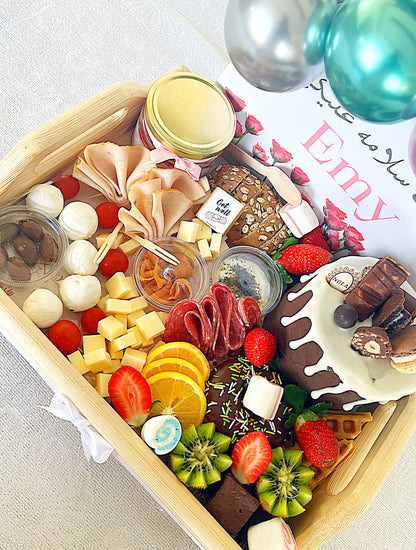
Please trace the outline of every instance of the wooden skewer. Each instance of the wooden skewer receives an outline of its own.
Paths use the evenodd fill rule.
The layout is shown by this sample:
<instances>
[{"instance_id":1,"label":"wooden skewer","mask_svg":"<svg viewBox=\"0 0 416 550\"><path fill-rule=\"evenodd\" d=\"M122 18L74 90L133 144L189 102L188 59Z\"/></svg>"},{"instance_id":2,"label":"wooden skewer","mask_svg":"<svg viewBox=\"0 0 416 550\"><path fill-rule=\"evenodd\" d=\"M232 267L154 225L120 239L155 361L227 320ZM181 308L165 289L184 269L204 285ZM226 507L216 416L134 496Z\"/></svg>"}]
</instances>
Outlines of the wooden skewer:
<instances>
[{"instance_id":1,"label":"wooden skewer","mask_svg":"<svg viewBox=\"0 0 416 550\"><path fill-rule=\"evenodd\" d=\"M131 238L136 241L144 248L148 250L168 263L173 265L177 265L181 262L173 255L151 241L132 233L127 233Z\"/></svg>"},{"instance_id":2,"label":"wooden skewer","mask_svg":"<svg viewBox=\"0 0 416 550\"><path fill-rule=\"evenodd\" d=\"M383 405L379 405L374 413L372 422L368 423L363 429L362 433L358 437L356 441L356 447L352 456L344 463L338 467L328 480L325 490L331 495L336 495L345 489L352 479L363 462L371 448L393 413L396 408L396 401L391 401Z\"/></svg>"},{"instance_id":3,"label":"wooden skewer","mask_svg":"<svg viewBox=\"0 0 416 550\"><path fill-rule=\"evenodd\" d=\"M99 264L104 258L114 243L123 225L122 222L118 222L113 231L107 236L94 258L93 263Z\"/></svg>"}]
</instances>

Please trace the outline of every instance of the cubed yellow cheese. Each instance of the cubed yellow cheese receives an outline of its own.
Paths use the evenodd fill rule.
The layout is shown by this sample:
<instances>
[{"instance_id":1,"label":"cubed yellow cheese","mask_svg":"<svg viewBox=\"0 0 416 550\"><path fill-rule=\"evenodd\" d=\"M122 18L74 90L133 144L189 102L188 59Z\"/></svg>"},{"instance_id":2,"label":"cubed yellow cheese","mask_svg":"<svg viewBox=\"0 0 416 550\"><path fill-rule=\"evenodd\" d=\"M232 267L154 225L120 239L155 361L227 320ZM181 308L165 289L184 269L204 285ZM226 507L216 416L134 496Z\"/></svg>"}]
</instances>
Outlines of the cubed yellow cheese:
<instances>
[{"instance_id":1,"label":"cubed yellow cheese","mask_svg":"<svg viewBox=\"0 0 416 550\"><path fill-rule=\"evenodd\" d=\"M151 338L147 340L143 340L142 347L143 348L148 348L148 347L153 345L154 344L154 340L155 339Z\"/></svg>"},{"instance_id":2,"label":"cubed yellow cheese","mask_svg":"<svg viewBox=\"0 0 416 550\"><path fill-rule=\"evenodd\" d=\"M157 313L159 317L163 324L165 324L166 321L168 316L168 313L160 311L157 312Z\"/></svg>"},{"instance_id":3,"label":"cubed yellow cheese","mask_svg":"<svg viewBox=\"0 0 416 550\"><path fill-rule=\"evenodd\" d=\"M113 373L120 368L121 364L121 358L119 359L111 359L111 367L110 367L103 369L103 373L108 373L112 374ZM123 352L120 353L122 354L121 356L122 358Z\"/></svg>"},{"instance_id":4,"label":"cubed yellow cheese","mask_svg":"<svg viewBox=\"0 0 416 550\"><path fill-rule=\"evenodd\" d=\"M125 299L127 294L130 292L130 285L128 280L123 272L117 272L109 279L108 279L105 285L109 294L110 298L121 299Z\"/></svg>"},{"instance_id":5,"label":"cubed yellow cheese","mask_svg":"<svg viewBox=\"0 0 416 550\"><path fill-rule=\"evenodd\" d=\"M155 311L153 311L141 317L136 320L136 324L145 340L149 340L154 338L160 335L164 332L165 328L163 323Z\"/></svg>"},{"instance_id":6,"label":"cubed yellow cheese","mask_svg":"<svg viewBox=\"0 0 416 550\"><path fill-rule=\"evenodd\" d=\"M131 313L130 307L129 300L117 299L109 298L104 305L104 312L108 315L112 315L116 313L123 314L127 314Z\"/></svg>"},{"instance_id":7,"label":"cubed yellow cheese","mask_svg":"<svg viewBox=\"0 0 416 550\"><path fill-rule=\"evenodd\" d=\"M114 317L123 324L124 328L124 332L128 331L127 330L127 315L125 314L114 314Z\"/></svg>"},{"instance_id":8,"label":"cubed yellow cheese","mask_svg":"<svg viewBox=\"0 0 416 550\"><path fill-rule=\"evenodd\" d=\"M108 352L103 348L99 348L84 354L84 358L86 365L91 372L96 373L103 371L105 368L109 368L111 365L111 358Z\"/></svg>"},{"instance_id":9,"label":"cubed yellow cheese","mask_svg":"<svg viewBox=\"0 0 416 550\"><path fill-rule=\"evenodd\" d=\"M130 347L136 343L136 338L134 333L130 332L123 335L113 340L113 348L115 351L119 351L124 349L128 347Z\"/></svg>"},{"instance_id":10,"label":"cubed yellow cheese","mask_svg":"<svg viewBox=\"0 0 416 550\"><path fill-rule=\"evenodd\" d=\"M129 328L135 326L136 326L136 319L145 315L147 314L142 310L138 310L134 312L127 315L127 325Z\"/></svg>"},{"instance_id":11,"label":"cubed yellow cheese","mask_svg":"<svg viewBox=\"0 0 416 550\"><path fill-rule=\"evenodd\" d=\"M126 241L125 241L120 244L118 248L124 252L127 256L129 256L135 253L139 249L141 245L136 241L134 239L130 239Z\"/></svg>"},{"instance_id":12,"label":"cubed yellow cheese","mask_svg":"<svg viewBox=\"0 0 416 550\"><path fill-rule=\"evenodd\" d=\"M129 293L125 296L125 299L129 299L140 296L139 295L139 293L135 284L134 280L135 279L131 276L126 277L130 287Z\"/></svg>"},{"instance_id":13,"label":"cubed yellow cheese","mask_svg":"<svg viewBox=\"0 0 416 550\"><path fill-rule=\"evenodd\" d=\"M137 326L135 324L135 326L128 329L127 328L127 333L133 333L135 337L135 343L131 344L130 348L131 347L135 349L141 348L143 345L143 341L144 343L143 337Z\"/></svg>"},{"instance_id":14,"label":"cubed yellow cheese","mask_svg":"<svg viewBox=\"0 0 416 550\"><path fill-rule=\"evenodd\" d=\"M148 305L144 297L143 296L139 296L129 300L130 308L130 313L133 313L140 310L144 310L147 306Z\"/></svg>"},{"instance_id":15,"label":"cubed yellow cheese","mask_svg":"<svg viewBox=\"0 0 416 550\"><path fill-rule=\"evenodd\" d=\"M131 348L127 348L124 353L123 357L121 361L121 365L127 365L132 367L137 370L141 371L146 361L147 355L144 351Z\"/></svg>"},{"instance_id":16,"label":"cubed yellow cheese","mask_svg":"<svg viewBox=\"0 0 416 550\"><path fill-rule=\"evenodd\" d=\"M181 221L177 235L177 238L183 241L193 243L195 242L199 229L199 224L189 221Z\"/></svg>"},{"instance_id":17,"label":"cubed yellow cheese","mask_svg":"<svg viewBox=\"0 0 416 550\"><path fill-rule=\"evenodd\" d=\"M114 340L110 341L107 341L107 350L110 355L111 359L121 359L123 355L123 351L118 349L116 350L114 347Z\"/></svg>"},{"instance_id":18,"label":"cubed yellow cheese","mask_svg":"<svg viewBox=\"0 0 416 550\"><path fill-rule=\"evenodd\" d=\"M95 306L101 309L103 312L105 309L105 305L106 301L111 297L109 296L111 295L107 294L101 298L100 299Z\"/></svg>"},{"instance_id":19,"label":"cubed yellow cheese","mask_svg":"<svg viewBox=\"0 0 416 550\"><path fill-rule=\"evenodd\" d=\"M72 364L82 375L88 372L89 368L86 366L85 361L82 355L79 350L76 350L76 351L68 355L68 359Z\"/></svg>"},{"instance_id":20,"label":"cubed yellow cheese","mask_svg":"<svg viewBox=\"0 0 416 550\"><path fill-rule=\"evenodd\" d=\"M111 374L98 373L96 379L96 384L95 388L99 393L102 397L109 397L109 393L108 386L111 378Z\"/></svg>"},{"instance_id":21,"label":"cubed yellow cheese","mask_svg":"<svg viewBox=\"0 0 416 550\"><path fill-rule=\"evenodd\" d=\"M106 239L108 237L109 233L102 233L96 237L96 246L99 250ZM110 247L114 249L119 247L123 240L123 236L122 234L118 234L112 246Z\"/></svg>"},{"instance_id":22,"label":"cubed yellow cheese","mask_svg":"<svg viewBox=\"0 0 416 550\"><path fill-rule=\"evenodd\" d=\"M125 325L113 316L111 315L100 320L97 327L98 333L108 340L111 341L125 333Z\"/></svg>"},{"instance_id":23,"label":"cubed yellow cheese","mask_svg":"<svg viewBox=\"0 0 416 550\"><path fill-rule=\"evenodd\" d=\"M197 219L199 218L195 218L192 220L194 223L198 223L199 227L199 229L196 237L196 241L203 240L201 239L206 239L210 242L212 234L212 229L201 220Z\"/></svg>"},{"instance_id":24,"label":"cubed yellow cheese","mask_svg":"<svg viewBox=\"0 0 416 550\"><path fill-rule=\"evenodd\" d=\"M212 253L207 239L202 239L197 242L199 251L204 259L208 260L212 259Z\"/></svg>"},{"instance_id":25,"label":"cubed yellow cheese","mask_svg":"<svg viewBox=\"0 0 416 550\"><path fill-rule=\"evenodd\" d=\"M228 249L229 249L229 247L226 242L224 238L223 240L222 238L220 250L220 254L221 254Z\"/></svg>"},{"instance_id":26,"label":"cubed yellow cheese","mask_svg":"<svg viewBox=\"0 0 416 550\"><path fill-rule=\"evenodd\" d=\"M214 258L218 256L220 253L221 247L222 241L223 243L222 235L218 233L213 233L212 236L210 246L210 250Z\"/></svg>"},{"instance_id":27,"label":"cubed yellow cheese","mask_svg":"<svg viewBox=\"0 0 416 550\"><path fill-rule=\"evenodd\" d=\"M84 355L94 350L103 348L104 352L106 348L104 336L97 334L95 335L84 335L82 339L83 343L83 349Z\"/></svg>"}]
</instances>

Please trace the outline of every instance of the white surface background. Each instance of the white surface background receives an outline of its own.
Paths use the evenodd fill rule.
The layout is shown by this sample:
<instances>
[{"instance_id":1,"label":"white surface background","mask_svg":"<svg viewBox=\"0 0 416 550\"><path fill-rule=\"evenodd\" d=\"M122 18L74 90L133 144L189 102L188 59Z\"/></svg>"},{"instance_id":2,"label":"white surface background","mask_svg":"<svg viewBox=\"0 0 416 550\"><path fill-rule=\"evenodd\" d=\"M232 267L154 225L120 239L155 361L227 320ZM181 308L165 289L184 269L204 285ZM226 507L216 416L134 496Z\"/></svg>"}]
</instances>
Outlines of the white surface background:
<instances>
[{"instance_id":1,"label":"white surface background","mask_svg":"<svg viewBox=\"0 0 416 550\"><path fill-rule=\"evenodd\" d=\"M41 0L0 0L0 154L1 158L25 134L119 79L148 82L180 62L197 72L215 80L228 61L223 38L223 21L226 4L224 0ZM4 550L118 549L125 550L195 550L195 545L113 457L104 465L87 463L83 455L78 433L73 426L50 415L38 406L49 404L52 392L14 348L0 334L0 548ZM323 546L323 550L410 550L416 548L416 452L416 436L410 442L369 510L358 520Z\"/></svg>"}]
</instances>

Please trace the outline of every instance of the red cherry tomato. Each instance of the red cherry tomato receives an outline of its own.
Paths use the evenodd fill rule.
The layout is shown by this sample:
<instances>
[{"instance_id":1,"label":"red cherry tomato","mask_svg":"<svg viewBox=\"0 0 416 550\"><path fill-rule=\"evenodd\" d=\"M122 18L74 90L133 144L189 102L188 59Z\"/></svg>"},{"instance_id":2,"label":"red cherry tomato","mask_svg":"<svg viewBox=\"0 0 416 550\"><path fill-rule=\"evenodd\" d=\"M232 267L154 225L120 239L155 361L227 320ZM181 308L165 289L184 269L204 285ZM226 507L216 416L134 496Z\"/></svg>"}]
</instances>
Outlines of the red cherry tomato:
<instances>
[{"instance_id":1,"label":"red cherry tomato","mask_svg":"<svg viewBox=\"0 0 416 550\"><path fill-rule=\"evenodd\" d=\"M91 308L83 312L80 322L82 327L87 333L92 334L97 334L97 328L98 322L102 319L106 317L106 315L100 308L94 307L96 308Z\"/></svg>"},{"instance_id":2,"label":"red cherry tomato","mask_svg":"<svg viewBox=\"0 0 416 550\"><path fill-rule=\"evenodd\" d=\"M80 189L80 185L78 180L72 176L68 175L69 176L63 176L53 181L53 185L60 189L63 195L65 200L69 200L77 195Z\"/></svg>"},{"instance_id":3,"label":"red cherry tomato","mask_svg":"<svg viewBox=\"0 0 416 550\"><path fill-rule=\"evenodd\" d=\"M120 250L116 249L110 249L104 258L99 265L99 269L103 275L109 277L113 276L117 272L126 272L129 266L129 260L126 254Z\"/></svg>"},{"instance_id":4,"label":"red cherry tomato","mask_svg":"<svg viewBox=\"0 0 416 550\"><path fill-rule=\"evenodd\" d=\"M50 327L48 333L48 337L57 348L64 354L69 354L75 351L79 346L81 342L81 332L77 325L71 321L67 320L60 320Z\"/></svg>"},{"instance_id":5,"label":"red cherry tomato","mask_svg":"<svg viewBox=\"0 0 416 550\"><path fill-rule=\"evenodd\" d=\"M118 213L120 206L119 206L112 202L102 202L95 208L98 218L100 228L113 228L117 225L118 221Z\"/></svg>"}]
</instances>

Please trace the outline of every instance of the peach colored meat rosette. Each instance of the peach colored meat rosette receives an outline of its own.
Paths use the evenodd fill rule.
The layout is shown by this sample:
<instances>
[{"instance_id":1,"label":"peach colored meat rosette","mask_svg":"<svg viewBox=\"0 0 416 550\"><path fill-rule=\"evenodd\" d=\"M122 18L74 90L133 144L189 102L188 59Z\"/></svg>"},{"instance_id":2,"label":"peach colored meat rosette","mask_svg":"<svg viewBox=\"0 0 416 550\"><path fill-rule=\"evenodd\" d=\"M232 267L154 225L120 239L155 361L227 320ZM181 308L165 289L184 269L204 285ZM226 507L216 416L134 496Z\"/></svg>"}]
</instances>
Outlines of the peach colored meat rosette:
<instances>
[{"instance_id":1,"label":"peach colored meat rosette","mask_svg":"<svg viewBox=\"0 0 416 550\"><path fill-rule=\"evenodd\" d=\"M149 150L142 145L122 146L109 142L88 145L79 156L74 165L73 174L77 179L99 191L109 200L120 205L119 218L125 227L125 232L137 234L148 239L172 235L177 232L181 220L192 218L195 206L203 201L209 191L209 185L206 176L196 181L183 170L157 168L151 160Z\"/></svg>"}]
</instances>

